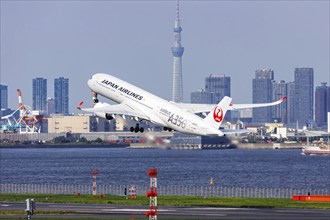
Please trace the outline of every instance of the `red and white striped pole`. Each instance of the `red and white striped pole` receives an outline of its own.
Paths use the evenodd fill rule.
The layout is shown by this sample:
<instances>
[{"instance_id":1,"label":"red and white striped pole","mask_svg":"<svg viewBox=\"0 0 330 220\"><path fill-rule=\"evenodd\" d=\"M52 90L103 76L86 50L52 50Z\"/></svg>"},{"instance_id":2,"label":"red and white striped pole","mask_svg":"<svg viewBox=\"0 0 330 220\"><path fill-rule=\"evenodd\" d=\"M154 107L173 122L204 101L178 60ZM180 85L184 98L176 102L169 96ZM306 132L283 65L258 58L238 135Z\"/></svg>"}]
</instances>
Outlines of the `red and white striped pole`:
<instances>
[{"instance_id":1,"label":"red and white striped pole","mask_svg":"<svg viewBox=\"0 0 330 220\"><path fill-rule=\"evenodd\" d=\"M149 220L156 220L157 218L157 169L155 168L153 168L148 170L148 174L150 178L150 192L149 190L146 194L150 199L150 207L149 211L146 212L146 216L150 217L149 218Z\"/></svg>"},{"instance_id":2,"label":"red and white striped pole","mask_svg":"<svg viewBox=\"0 0 330 220\"><path fill-rule=\"evenodd\" d=\"M97 192L96 177L99 173L99 171L97 168L96 170L92 170L91 173L93 176L92 181L93 183L92 188L93 196L95 197Z\"/></svg>"}]
</instances>

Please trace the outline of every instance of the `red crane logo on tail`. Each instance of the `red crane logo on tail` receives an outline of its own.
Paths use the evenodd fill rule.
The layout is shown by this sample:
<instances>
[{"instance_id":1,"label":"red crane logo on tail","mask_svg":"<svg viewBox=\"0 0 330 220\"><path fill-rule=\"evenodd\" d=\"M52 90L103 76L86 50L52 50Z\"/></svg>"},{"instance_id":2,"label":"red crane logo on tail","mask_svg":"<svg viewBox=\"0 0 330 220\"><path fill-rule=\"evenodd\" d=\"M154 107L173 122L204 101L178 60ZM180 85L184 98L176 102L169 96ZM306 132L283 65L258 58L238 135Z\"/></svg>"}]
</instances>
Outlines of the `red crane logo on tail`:
<instances>
[{"instance_id":1,"label":"red crane logo on tail","mask_svg":"<svg viewBox=\"0 0 330 220\"><path fill-rule=\"evenodd\" d=\"M217 106L214 110L213 115L214 120L219 123L220 122L222 122L223 118L223 111L221 107Z\"/></svg>"}]
</instances>

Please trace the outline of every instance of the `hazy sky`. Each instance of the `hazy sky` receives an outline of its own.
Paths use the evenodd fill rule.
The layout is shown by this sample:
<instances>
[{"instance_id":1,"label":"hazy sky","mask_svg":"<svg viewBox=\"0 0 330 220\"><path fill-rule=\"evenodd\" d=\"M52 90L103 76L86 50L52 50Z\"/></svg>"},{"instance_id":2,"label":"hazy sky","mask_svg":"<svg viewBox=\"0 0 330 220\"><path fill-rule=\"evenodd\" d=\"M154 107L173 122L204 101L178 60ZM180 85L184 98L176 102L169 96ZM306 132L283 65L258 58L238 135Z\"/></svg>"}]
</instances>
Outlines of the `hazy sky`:
<instances>
[{"instance_id":1,"label":"hazy sky","mask_svg":"<svg viewBox=\"0 0 330 220\"><path fill-rule=\"evenodd\" d=\"M48 78L48 97L54 97L54 79L61 76L69 78L70 86L70 112L76 112L75 105L83 99L86 107L92 105L91 96L86 82L92 74L98 72L111 73L166 99L171 99L173 57L170 49L174 41L173 30L176 13L176 1L17 1L1 1L1 82L9 86L9 107L14 108L18 107L16 89L20 88L23 93L23 101L32 107L32 79L38 77ZM212 1L180 1L180 14L182 29L182 44L185 48L183 59L183 70L184 102L190 102L190 92L204 87L204 79L211 74L224 74L231 77L233 103L250 103L252 99L252 80L255 70L261 68L270 68L274 70L276 80L293 81L294 67L313 67L315 87L322 81L329 82L329 13L330 9L329 1Z\"/></svg>"}]
</instances>

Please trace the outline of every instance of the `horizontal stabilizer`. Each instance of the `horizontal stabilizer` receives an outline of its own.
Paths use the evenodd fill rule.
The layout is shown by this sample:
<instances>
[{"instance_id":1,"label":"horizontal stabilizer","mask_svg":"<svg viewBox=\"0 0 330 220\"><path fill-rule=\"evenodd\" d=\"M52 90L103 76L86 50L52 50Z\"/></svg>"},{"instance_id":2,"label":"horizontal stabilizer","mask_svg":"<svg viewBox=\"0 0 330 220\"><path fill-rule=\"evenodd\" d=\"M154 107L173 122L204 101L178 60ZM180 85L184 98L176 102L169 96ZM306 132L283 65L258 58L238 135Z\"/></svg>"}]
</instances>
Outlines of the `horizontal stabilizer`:
<instances>
[{"instance_id":1,"label":"horizontal stabilizer","mask_svg":"<svg viewBox=\"0 0 330 220\"><path fill-rule=\"evenodd\" d=\"M228 129L230 130L226 129L221 129L221 130L225 135L229 135L233 134L231 135L238 134L250 133L252 132L251 130L243 129Z\"/></svg>"}]
</instances>

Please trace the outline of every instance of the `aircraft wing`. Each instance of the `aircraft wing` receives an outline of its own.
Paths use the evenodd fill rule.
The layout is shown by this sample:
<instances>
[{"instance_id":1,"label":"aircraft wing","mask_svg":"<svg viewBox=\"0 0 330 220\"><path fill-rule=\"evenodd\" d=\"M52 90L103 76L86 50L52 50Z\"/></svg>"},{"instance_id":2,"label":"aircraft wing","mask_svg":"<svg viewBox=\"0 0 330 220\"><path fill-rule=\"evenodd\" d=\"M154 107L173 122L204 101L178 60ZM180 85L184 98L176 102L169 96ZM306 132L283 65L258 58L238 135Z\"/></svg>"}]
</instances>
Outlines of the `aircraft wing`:
<instances>
[{"instance_id":1,"label":"aircraft wing","mask_svg":"<svg viewBox=\"0 0 330 220\"><path fill-rule=\"evenodd\" d=\"M189 112L194 113L199 113L210 112L214 109L216 105L214 104L204 104L184 103L176 103L172 102L172 103ZM271 103L264 103L244 104L231 104L228 109L229 110L236 110L252 108L263 107L272 106L277 105L283 102L286 98L286 96L283 96L281 99Z\"/></svg>"},{"instance_id":2,"label":"aircraft wing","mask_svg":"<svg viewBox=\"0 0 330 220\"><path fill-rule=\"evenodd\" d=\"M195 114L199 113L210 112L215 108L216 104L207 104L183 103L178 103L170 101L170 103L171 103L187 111Z\"/></svg>"},{"instance_id":3,"label":"aircraft wing","mask_svg":"<svg viewBox=\"0 0 330 220\"><path fill-rule=\"evenodd\" d=\"M281 99L271 103L262 103L246 104L232 104L230 110L235 110L246 109L250 108L263 107L274 106L279 104L283 102L286 98L286 96L283 96Z\"/></svg>"},{"instance_id":4,"label":"aircraft wing","mask_svg":"<svg viewBox=\"0 0 330 220\"><path fill-rule=\"evenodd\" d=\"M140 119L150 120L148 116L142 111L138 108L134 107L136 106L129 105L124 102L120 104L111 105L107 103L98 103L92 108L81 108L81 107L83 103L82 102L78 105L78 109L80 109L87 112L98 113L105 113L113 115L125 115L130 116L137 117Z\"/></svg>"}]
</instances>

